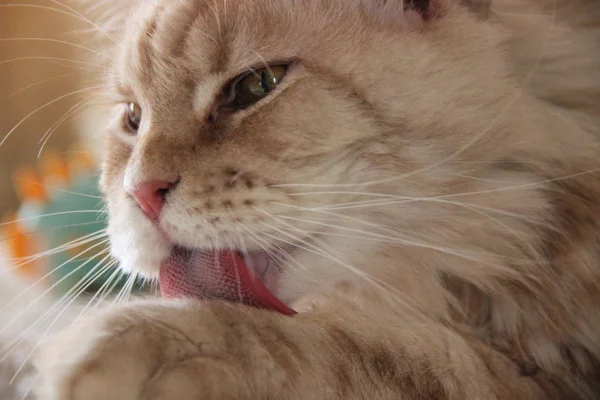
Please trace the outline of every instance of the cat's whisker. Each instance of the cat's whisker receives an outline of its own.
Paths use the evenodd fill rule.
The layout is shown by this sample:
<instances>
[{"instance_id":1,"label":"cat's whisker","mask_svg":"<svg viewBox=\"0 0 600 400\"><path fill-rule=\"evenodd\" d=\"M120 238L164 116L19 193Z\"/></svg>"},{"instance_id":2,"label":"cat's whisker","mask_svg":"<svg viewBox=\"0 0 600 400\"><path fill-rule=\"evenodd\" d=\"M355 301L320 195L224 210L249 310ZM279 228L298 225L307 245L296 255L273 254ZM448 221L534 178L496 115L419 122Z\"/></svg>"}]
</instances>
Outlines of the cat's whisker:
<instances>
[{"instance_id":1,"label":"cat's whisker","mask_svg":"<svg viewBox=\"0 0 600 400\"><path fill-rule=\"evenodd\" d=\"M37 382L39 379L41 375L41 373L40 372L36 372L35 375L31 381L31 382L28 388L24 393L23 396L18 400L26 400L28 397L32 392L35 387Z\"/></svg>"},{"instance_id":2,"label":"cat's whisker","mask_svg":"<svg viewBox=\"0 0 600 400\"><path fill-rule=\"evenodd\" d=\"M526 214L522 214L485 206L478 204L454 201L449 200L439 197L415 197L388 195L380 195L388 199L396 198L401 200L397 202L385 200L362 201L315 207L304 207L285 204L277 202L277 205L289 207L299 210L306 211L313 211L336 210L352 208L372 207L390 205L399 205L417 202L430 202L454 206L472 211L490 218L495 218L489 214L495 214L525 221L529 223L548 228L550 230L556 230L556 227L544 221L539 221L532 217ZM346 192L349 194L368 195L368 193L360 193ZM328 192L322 192L320 193L313 193L310 195L321 195ZM337 194L340 192L333 192Z\"/></svg>"},{"instance_id":3,"label":"cat's whisker","mask_svg":"<svg viewBox=\"0 0 600 400\"><path fill-rule=\"evenodd\" d=\"M100 54L100 52L96 50L90 48L76 43L63 40L47 38L17 37L19 38L0 38L0 42L14 42L18 41L27 42L44 42L48 43L61 44L75 48L85 50L96 54Z\"/></svg>"},{"instance_id":4,"label":"cat's whisker","mask_svg":"<svg viewBox=\"0 0 600 400\"><path fill-rule=\"evenodd\" d=\"M565 196L580 199L578 200L583 200L582 197L570 192L563 190L558 187L552 186L544 187L544 191L556 193ZM465 179L469 179L475 181L485 182L492 183L498 183L503 184L510 183L510 181L505 181L476 177L471 176L462 174L453 174Z\"/></svg>"},{"instance_id":5,"label":"cat's whisker","mask_svg":"<svg viewBox=\"0 0 600 400\"><path fill-rule=\"evenodd\" d=\"M130 273L128 278L126 282L117 295L113 300L113 304L123 303L127 301L137 278L139 272L135 271L135 272Z\"/></svg>"},{"instance_id":6,"label":"cat's whisker","mask_svg":"<svg viewBox=\"0 0 600 400\"><path fill-rule=\"evenodd\" d=\"M77 214L88 214L93 213L102 214L102 212L96 209L97 210L74 210L61 212L41 214L42 215L31 217L26 217L12 220L6 222L0 223L0 227L15 224L13 223L18 223L36 220L36 219L40 218L44 218L56 216L70 215ZM72 193L75 194L77 193Z\"/></svg>"},{"instance_id":7,"label":"cat's whisker","mask_svg":"<svg viewBox=\"0 0 600 400\"><path fill-rule=\"evenodd\" d=\"M85 98L71 106L62 116L49 127L39 140L38 143L45 144L51 135L57 128L59 126L67 119L76 112L85 107L91 104L90 96L86 96Z\"/></svg>"},{"instance_id":8,"label":"cat's whisker","mask_svg":"<svg viewBox=\"0 0 600 400\"><path fill-rule=\"evenodd\" d=\"M120 42L116 37L111 34L94 22L88 18L71 7L58 0L47 0L53 3L64 8L69 12L76 16L82 21L88 24L104 36L110 40L115 44L119 44Z\"/></svg>"},{"instance_id":9,"label":"cat's whisker","mask_svg":"<svg viewBox=\"0 0 600 400\"><path fill-rule=\"evenodd\" d=\"M89 108L85 108L90 105L89 100L82 100L73 106L60 118L46 131L40 140L41 145L37 155L39 159L42 154L45 147L55 131L64 123L71 118L79 116L89 110Z\"/></svg>"},{"instance_id":10,"label":"cat's whisker","mask_svg":"<svg viewBox=\"0 0 600 400\"><path fill-rule=\"evenodd\" d=\"M499 219L485 212L487 211L524 220L528 222L550 230L560 232L555 226L539 223L526 215L506 212L492 208L482 207L480 208L470 204L446 201L438 201L444 204L454 205L472 211L489 219L503 228L519 239L531 250L531 254L537 259L537 265L542 265L546 263L539 255L539 251L531 246L523 236L524 232L518 232ZM389 228L367 222L360 219L351 217L347 215L333 213L321 210L318 210L320 214L334 215L340 220L346 220L350 219L361 224L391 232L397 235L397 232ZM381 235L381 240L386 240L390 242L397 242L398 236ZM511 258L512 263L533 263L530 259L521 260ZM293 219L292 217L279 215L280 218L287 219ZM297 220L301 222L311 222L313 221L302 219ZM360 231L363 233L368 233L373 237L373 232ZM294 207L295 209L306 210L300 207ZM341 229L347 229L343 227L337 227ZM335 228L335 225L330 226Z\"/></svg>"},{"instance_id":11,"label":"cat's whisker","mask_svg":"<svg viewBox=\"0 0 600 400\"><path fill-rule=\"evenodd\" d=\"M28 90L38 86L58 80L67 78L71 78L75 76L77 74L73 73L69 73L67 74L63 74L46 79L41 80L28 85L6 96L7 100L18 95Z\"/></svg>"},{"instance_id":12,"label":"cat's whisker","mask_svg":"<svg viewBox=\"0 0 600 400\"><path fill-rule=\"evenodd\" d=\"M415 316L426 317L426 313L420 312L416 312L421 306L414 302L410 297L388 284L375 278L369 274L340 260L333 255L331 249L327 253L327 250L319 247L315 244L308 243L304 240L297 237L276 227L264 222L259 222L267 228L279 232L292 240L287 240L280 237L274 236L267 233L262 234L275 240L280 241L288 245L300 248L306 251L324 258L344 267L371 285L376 288L380 288L391 294L395 293L394 299L411 310L415 311Z\"/></svg>"},{"instance_id":13,"label":"cat's whisker","mask_svg":"<svg viewBox=\"0 0 600 400\"><path fill-rule=\"evenodd\" d=\"M9 236L5 236L0 239L0 243L24 236L28 236L45 232L53 232L59 230L71 228L103 224L103 221L94 221L90 222L81 223L64 225L43 229L35 230ZM66 250L60 246L52 249L41 252L24 257L17 258L13 258L12 261L18 263L26 263L28 264L34 261L47 256L53 254ZM11 271L18 268L10 268ZM105 234L101 236L107 236ZM98 233L99 231L94 232Z\"/></svg>"},{"instance_id":14,"label":"cat's whisker","mask_svg":"<svg viewBox=\"0 0 600 400\"><path fill-rule=\"evenodd\" d=\"M350 188L357 187L362 188L388 182L372 181L365 181L367 182L355 183L346 183L348 184L341 183L337 184L335 183L322 183L318 184L302 183L297 183L275 184L269 185L270 188L339 188L337 189L346 188ZM532 187L543 186L544 184L558 182L577 178L599 172L600 168L595 168L584 171L544 180L517 185L513 187L489 189L495 191L501 191L513 189L530 188ZM472 194L488 193L489 191L474 192L453 194L452 196Z\"/></svg>"},{"instance_id":15,"label":"cat's whisker","mask_svg":"<svg viewBox=\"0 0 600 400\"><path fill-rule=\"evenodd\" d=\"M124 295L128 283L131 278L131 274L129 274L126 279L124 284L121 288L117 294L113 299L111 303L112 305L120 303L120 299L125 296Z\"/></svg>"},{"instance_id":16,"label":"cat's whisker","mask_svg":"<svg viewBox=\"0 0 600 400\"><path fill-rule=\"evenodd\" d=\"M26 365L39 346L52 330L61 317L81 295L91 285L103 274L111 268L110 264L99 270L91 277L86 280L74 295L70 296L70 300L61 306L62 310L57 313L54 318L42 333L40 337L25 358L22 363L16 371L10 382L12 384ZM13 347L19 346L22 342L26 341L33 332L33 330L21 338ZM40 321L35 328L37 328L53 315L49 314L47 317ZM76 323L77 319L71 322ZM107 255L104 260L108 258ZM79 314L80 317L83 314Z\"/></svg>"},{"instance_id":17,"label":"cat's whisker","mask_svg":"<svg viewBox=\"0 0 600 400\"><path fill-rule=\"evenodd\" d=\"M10 271L17 269L22 266L45 257L69 250L98 239L108 236L105 229L101 229L84 236L72 240L47 250L44 250L34 254L18 258L13 258L12 260L15 264L16 268L11 268ZM41 229L20 235L16 235L8 238L2 240L8 240L17 237L29 235L44 232L52 232L60 229L67 228L93 225L103 223L99 221L97 222L92 222L67 225L45 229Z\"/></svg>"},{"instance_id":18,"label":"cat's whisker","mask_svg":"<svg viewBox=\"0 0 600 400\"><path fill-rule=\"evenodd\" d=\"M102 86L93 86L87 88L76 90L61 96L50 101L37 108L28 114L15 125L5 136L0 142L0 148L13 133L30 118L34 115L45 109L50 106L62 100L76 95L87 91L96 90Z\"/></svg>"},{"instance_id":19,"label":"cat's whisker","mask_svg":"<svg viewBox=\"0 0 600 400\"><path fill-rule=\"evenodd\" d=\"M275 243L276 244L270 244L248 228L244 227L247 234L250 235L252 240L266 253L275 260L282 265L286 264L291 262L301 270L303 271L307 271L307 268L301 264L296 260L283 248ZM274 246L276 251L271 250Z\"/></svg>"},{"instance_id":20,"label":"cat's whisker","mask_svg":"<svg viewBox=\"0 0 600 400\"><path fill-rule=\"evenodd\" d=\"M455 160L451 161L451 165L476 165L474 166L487 165L494 166L499 164L508 165L529 165L534 166L539 165L554 166L559 165L555 162L546 160L520 159L505 159L501 161L495 160L490 160L481 159L477 160Z\"/></svg>"},{"instance_id":21,"label":"cat's whisker","mask_svg":"<svg viewBox=\"0 0 600 400\"><path fill-rule=\"evenodd\" d=\"M72 270L59 279L39 295L26 306L20 310L22 314L25 313L38 303L42 299L50 293L62 283L89 264L89 263L96 258L94 257L83 263ZM63 267L77 257L95 248L106 244L109 240L105 240L92 246L81 252L76 256L63 263L54 269L57 270ZM4 328L0 329L0 337L8 329L10 325L18 319L16 315L5 324ZM106 249L97 253L97 257L105 253L109 251Z\"/></svg>"},{"instance_id":22,"label":"cat's whisker","mask_svg":"<svg viewBox=\"0 0 600 400\"><path fill-rule=\"evenodd\" d=\"M299 228L289 225L289 229L302 234L305 236L309 235L314 236L325 236L342 237L377 242L407 245L407 241L412 247L417 242L396 236L385 235L364 231L359 231L363 234L355 234L339 233L327 231L312 231ZM527 258L504 257L511 261L512 265L529 266L535 266L548 264L541 257L538 250L532 247L520 234L504 224L501 224L502 228L510 229L510 232L519 238L530 251L535 260L531 260ZM342 226L334 225L330 224L326 224L321 221L317 221L304 218L296 218L281 216L277 216L280 218L299 222L325 226L329 228L344 231L358 231ZM488 252L467 252L463 253L468 256L478 255L485 256L494 256L494 253ZM421 242L418 246L429 245L425 242ZM453 255L456 250L451 249ZM494 221L500 224L501 221Z\"/></svg>"},{"instance_id":23,"label":"cat's whisker","mask_svg":"<svg viewBox=\"0 0 600 400\"><path fill-rule=\"evenodd\" d=\"M107 281L112 283L104 289L104 294L103 292L94 306L94 309L98 307L106 301L107 297L111 295L116 287L122 280L127 274L121 269L117 267L111 276ZM115 265L117 265L119 261L115 261Z\"/></svg>"},{"instance_id":24,"label":"cat's whisker","mask_svg":"<svg viewBox=\"0 0 600 400\"><path fill-rule=\"evenodd\" d=\"M414 198L407 200L394 201L378 200L367 201L360 203L352 203L349 205L337 206L337 205L321 207L306 208L312 210L334 208L338 210L375 206L377 206L404 204L408 202L413 202L439 200L444 199L478 195L489 194L519 190L529 189L539 187L544 188L545 184L551 183L583 176L599 172L600 168L557 178L521 184L512 186L468 192L461 192L452 194L426 197L420 198Z\"/></svg>"},{"instance_id":25,"label":"cat's whisker","mask_svg":"<svg viewBox=\"0 0 600 400\"><path fill-rule=\"evenodd\" d=\"M87 272L85 276L66 293L34 323L29 326L19 337L9 344L9 351L0 358L0 362L4 361L18 345L22 343L42 324L51 317L56 309L63 307L63 311L67 308L62 306L64 302L70 305L87 287L80 291L81 286L93 283L95 277L101 276L105 267L100 267L103 262L111 256L107 255L103 259ZM49 291L27 306L30 307L41 298L47 295ZM0 338L8 327L8 324L0 333ZM96 256L101 256L109 252L106 250ZM21 311L21 313L25 313L27 308ZM11 324L15 321L10 321L9 324ZM96 271L99 267L101 271Z\"/></svg>"},{"instance_id":26,"label":"cat's whisker","mask_svg":"<svg viewBox=\"0 0 600 400\"><path fill-rule=\"evenodd\" d=\"M45 257L63 252L95 241L107 236L104 232L99 233L95 232L76 239L50 250L44 251L34 255L19 259L15 259L16 264L6 271L0 274L0 277L9 273L11 273L29 264ZM36 285L58 271L58 267L57 267L41 278L32 285ZM0 313L2 313L3 308L1 308Z\"/></svg>"},{"instance_id":27,"label":"cat's whisker","mask_svg":"<svg viewBox=\"0 0 600 400\"><path fill-rule=\"evenodd\" d=\"M129 301L133 291L133 288L137 281L139 276L139 271L135 271L132 275L132 276L129 283L128 292L127 290L126 295L124 298L123 303L125 303Z\"/></svg>"},{"instance_id":28,"label":"cat's whisker","mask_svg":"<svg viewBox=\"0 0 600 400\"><path fill-rule=\"evenodd\" d=\"M461 208L477 210L479 212L483 212L487 211L491 213L521 220L532 224L537 227L546 229L550 232L561 233L561 230L549 222L536 220L525 214L513 213L508 211L471 204L431 198L415 199L413 201L434 202L456 206ZM381 228L389 231L389 227L385 227L367 222L361 219L346 214L334 213L335 209L343 211L345 207L335 207L331 208L323 207L308 207L276 202L272 204L299 211L315 213L332 216L332 218L336 218L351 219L359 223L378 228ZM398 205L413 202L411 201L389 202L380 202L368 203L365 205L372 206ZM355 203L351 205L362 204L360 203Z\"/></svg>"},{"instance_id":29,"label":"cat's whisker","mask_svg":"<svg viewBox=\"0 0 600 400\"><path fill-rule=\"evenodd\" d=\"M48 11L54 13L56 13L79 19L77 15L73 13L57 8L42 5L30 4L0 4L0 8L32 8L40 10Z\"/></svg>"},{"instance_id":30,"label":"cat's whisker","mask_svg":"<svg viewBox=\"0 0 600 400\"><path fill-rule=\"evenodd\" d=\"M50 190L51 191L63 193L70 194L82 197L96 199L103 200L103 196L96 196L84 193L77 192L54 186L25 179L21 178L17 178L16 180L22 182L32 185L39 186ZM19 222L17 221L11 221L10 223Z\"/></svg>"},{"instance_id":31,"label":"cat's whisker","mask_svg":"<svg viewBox=\"0 0 600 400\"><path fill-rule=\"evenodd\" d=\"M241 246L240 250L247 258L249 255L248 247L247 245L242 231L244 227L243 223L239 222L241 223L236 224L236 229L238 232L238 236ZM236 274L238 297L239 302L243 302L244 297L242 291L242 280L238 269L236 267ZM232 259L236 259L232 250L231 253ZM229 210L232 216L235 216L233 212Z\"/></svg>"},{"instance_id":32,"label":"cat's whisker","mask_svg":"<svg viewBox=\"0 0 600 400\"><path fill-rule=\"evenodd\" d=\"M502 276L519 280L523 280L523 271L518 272L511 268L477 257L479 256L496 258L497 256L491 253L466 251L461 251L452 248L439 246L430 243L411 240L400 238L395 238L394 242L403 246L419 248L440 252L444 254L450 255L469 261L486 266L496 271ZM266 211L257 209L257 211L269 216L275 220L289 228L295 228L287 223L279 216L275 216L266 212ZM316 221L304 220L299 221L311 223L333 229L339 228L337 226ZM371 233L364 231L356 230L348 228L342 228L348 231L358 231L358 233ZM536 280L535 276L529 278Z\"/></svg>"},{"instance_id":33,"label":"cat's whisker","mask_svg":"<svg viewBox=\"0 0 600 400\"><path fill-rule=\"evenodd\" d=\"M105 295L104 291L106 291L113 282L113 281L120 271L119 269L115 269L115 270L110 276L93 295L73 321L72 324L74 324L84 315L94 302L97 299L101 299L102 296ZM102 274L116 266L118 262L114 260L107 265L105 270L103 270Z\"/></svg>"},{"instance_id":34,"label":"cat's whisker","mask_svg":"<svg viewBox=\"0 0 600 400\"><path fill-rule=\"evenodd\" d=\"M48 335L56 324L60 318L88 287L92 285L99 277L111 268L111 264L109 264L97 271L95 275L89 278L82 286L74 296L63 306L61 311L57 314L49 325L44 331L41 336L25 358L22 363L17 369L10 382L12 384L26 365L39 346ZM110 255L100 261L98 265L101 265L104 261L110 257ZM27 336L22 339L27 341ZM73 322L74 324L77 320L76 318Z\"/></svg>"},{"instance_id":35,"label":"cat's whisker","mask_svg":"<svg viewBox=\"0 0 600 400\"><path fill-rule=\"evenodd\" d=\"M4 60L0 61L0 65L2 65L22 61L50 61L59 62L66 67L90 71L98 71L104 68L103 66L95 63L61 57L43 56L23 56Z\"/></svg>"}]
</instances>

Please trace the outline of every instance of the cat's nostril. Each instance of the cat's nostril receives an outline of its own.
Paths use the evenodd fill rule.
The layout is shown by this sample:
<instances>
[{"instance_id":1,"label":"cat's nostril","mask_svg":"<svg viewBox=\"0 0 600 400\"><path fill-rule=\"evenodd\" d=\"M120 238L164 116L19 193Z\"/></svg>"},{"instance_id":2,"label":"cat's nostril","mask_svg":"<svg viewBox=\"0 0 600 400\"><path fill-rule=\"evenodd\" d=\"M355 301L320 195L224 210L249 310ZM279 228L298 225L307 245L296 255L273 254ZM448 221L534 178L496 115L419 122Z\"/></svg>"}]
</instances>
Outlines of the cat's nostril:
<instances>
[{"instance_id":1,"label":"cat's nostril","mask_svg":"<svg viewBox=\"0 0 600 400\"><path fill-rule=\"evenodd\" d=\"M135 200L146 215L153 220L158 220L163 209L166 195L180 181L178 180L171 182L169 181L154 180L150 181L147 181L127 190L130 196Z\"/></svg>"}]
</instances>

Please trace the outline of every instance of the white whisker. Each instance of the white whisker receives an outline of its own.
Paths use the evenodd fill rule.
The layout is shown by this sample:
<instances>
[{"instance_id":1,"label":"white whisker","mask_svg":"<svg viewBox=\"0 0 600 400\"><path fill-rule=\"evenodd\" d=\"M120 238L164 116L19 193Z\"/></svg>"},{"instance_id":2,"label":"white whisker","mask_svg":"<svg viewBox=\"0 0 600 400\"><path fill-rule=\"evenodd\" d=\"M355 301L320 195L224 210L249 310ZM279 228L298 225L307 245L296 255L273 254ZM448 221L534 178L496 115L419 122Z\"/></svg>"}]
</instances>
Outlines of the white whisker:
<instances>
[{"instance_id":1,"label":"white whisker","mask_svg":"<svg viewBox=\"0 0 600 400\"><path fill-rule=\"evenodd\" d=\"M94 257L75 268L60 279L54 283L25 307L19 311L23 313L30 309L59 285L67 279L82 269L94 259ZM105 244L108 241L106 240L102 242L92 246L85 250L79 253L77 256L70 259L59 266L55 270L59 269L70 262L75 258L97 247ZM6 323L4 327L0 331L0 337L8 329L11 324L15 322L18 318L18 316L15 316ZM106 250L97 254L102 255L109 250Z\"/></svg>"},{"instance_id":2,"label":"white whisker","mask_svg":"<svg viewBox=\"0 0 600 400\"><path fill-rule=\"evenodd\" d=\"M12 384L22 370L27 364L27 363L39 346L47 336L60 318L69 307L78 299L81 294L103 274L111 268L111 263L97 271L95 275L89 278L88 280L70 300L63 306L61 311L57 314L38 340L36 344L27 355L22 363L16 371L10 382ZM100 261L98 265L101 265L110 255ZM93 271L96 267L90 269ZM23 340L28 339L25 336Z\"/></svg>"},{"instance_id":3,"label":"white whisker","mask_svg":"<svg viewBox=\"0 0 600 400\"><path fill-rule=\"evenodd\" d=\"M60 212L44 214L38 216L22 218L9 221L8 222L0 223L0 227L13 224L21 222L30 221L40 218L44 218L54 216L68 215L75 214L96 213L101 214L102 212L98 210L75 210L71 211Z\"/></svg>"},{"instance_id":4,"label":"white whisker","mask_svg":"<svg viewBox=\"0 0 600 400\"><path fill-rule=\"evenodd\" d=\"M76 192L53 186L32 181L24 179L19 178L18 181L24 182L29 184L38 186L58 192L75 195L83 197L96 199L103 200L103 196L96 196L83 193ZM20 222L18 221L11 221L7 223ZM95 211L99 212L98 210ZM35 218L37 217L32 217Z\"/></svg>"},{"instance_id":5,"label":"white whisker","mask_svg":"<svg viewBox=\"0 0 600 400\"><path fill-rule=\"evenodd\" d=\"M278 228L263 222L260 223L269 229L274 230L290 238L291 241L265 233L263 234L275 240L280 241L289 245L303 249L311 253L322 257L344 267L362 279L376 287L383 289L389 293L392 292L397 294L393 298L411 310L421 307L406 295L397 289L386 283L357 268L350 265L338 259L330 253L325 252L326 250L318 247L294 236ZM426 313L417 313L414 315L429 318ZM298 243L303 243L309 247L306 247ZM400 299L405 297L406 301ZM412 303L412 307L407 303Z\"/></svg>"},{"instance_id":6,"label":"white whisker","mask_svg":"<svg viewBox=\"0 0 600 400\"><path fill-rule=\"evenodd\" d=\"M11 135L14 132L24 123L31 117L49 106L58 102L66 98L88 91L97 89L102 86L95 86L77 90L58 97L53 100L48 102L37 108L28 114L15 125L5 136L0 142L0 148L4 143Z\"/></svg>"},{"instance_id":7,"label":"white whisker","mask_svg":"<svg viewBox=\"0 0 600 400\"><path fill-rule=\"evenodd\" d=\"M0 358L0 362L4 361L11 353L13 349L24 341L42 324L49 318L50 318L55 309L62 307L62 304L68 302L67 306L63 307L63 312L89 285L84 287L80 292L77 292L82 285L87 285L88 282L93 283L94 279L102 274L105 267L96 272L96 269L111 255L107 255L95 266L75 285L53 306L43 314L44 315L28 328L21 336L21 337L10 343L9 348L10 350ZM27 308L20 311L23 313L40 299L48 294L56 285L55 285L27 306ZM107 249L96 256L100 256L108 252ZM8 327L8 324L0 333L0 337ZM11 324L16 320L14 318L8 323ZM78 293L73 296L74 292ZM91 274L93 278L89 278Z\"/></svg>"},{"instance_id":8,"label":"white whisker","mask_svg":"<svg viewBox=\"0 0 600 400\"><path fill-rule=\"evenodd\" d=\"M65 122L70 118L74 116L78 116L87 110L85 107L89 105L89 100L83 100L68 109L66 113L53 124L50 127L44 134L40 140L41 145L37 155L39 159L40 158L45 147L55 131Z\"/></svg>"},{"instance_id":9,"label":"white whisker","mask_svg":"<svg viewBox=\"0 0 600 400\"><path fill-rule=\"evenodd\" d=\"M112 35L98 25L82 14L78 12L74 9L61 2L57 0L48 0L53 3L58 5L64 8L74 15L78 17L82 21L87 23L94 28L99 32L110 40L115 44L121 43Z\"/></svg>"},{"instance_id":10,"label":"white whisker","mask_svg":"<svg viewBox=\"0 0 600 400\"><path fill-rule=\"evenodd\" d=\"M50 78L41 80L28 85L8 95L6 98L9 99L37 86L52 82L53 81L68 78L74 77L76 74L72 73L67 73L69 74L63 74Z\"/></svg>"},{"instance_id":11,"label":"white whisker","mask_svg":"<svg viewBox=\"0 0 600 400\"><path fill-rule=\"evenodd\" d=\"M107 233L103 230L99 230L58 246L50 250L42 251L30 256L13 259L14 265L8 269L6 273L9 273L32 263L40 259L84 245L107 236ZM74 224L70 226L78 226L96 224L94 223L87 223L83 224ZM37 232L46 231L53 231L54 229L48 230L41 230Z\"/></svg>"},{"instance_id":12,"label":"white whisker","mask_svg":"<svg viewBox=\"0 0 600 400\"><path fill-rule=\"evenodd\" d=\"M72 42L62 40L46 38L38 38L20 37L18 38L0 38L0 42L21 41L26 41L43 42L67 45L76 48L81 49L98 54L100 54L100 52L79 44Z\"/></svg>"},{"instance_id":13,"label":"white whisker","mask_svg":"<svg viewBox=\"0 0 600 400\"><path fill-rule=\"evenodd\" d=\"M0 61L0 65L2 65L22 61L54 61L62 63L66 63L67 67L86 70L100 70L105 67L98 64L93 63L84 61L71 59L67 58L47 56L24 56Z\"/></svg>"},{"instance_id":14,"label":"white whisker","mask_svg":"<svg viewBox=\"0 0 600 400\"><path fill-rule=\"evenodd\" d=\"M332 209L340 210L365 207L368 206L379 206L403 204L411 202L428 201L453 198L485 194L490 194L530 188L543 188L545 184L571 179L595 173L600 172L600 168L597 168L583 172L576 173L561 177L534 182L525 183L508 187L495 188L478 191L466 192L419 198L420 197L411 198L404 200L395 201L379 200L367 201L359 203L353 203L347 206L340 206L334 205L330 206L306 208L307 210ZM283 185L274 185L277 186L285 186ZM277 203L281 204L285 203Z\"/></svg>"}]
</instances>

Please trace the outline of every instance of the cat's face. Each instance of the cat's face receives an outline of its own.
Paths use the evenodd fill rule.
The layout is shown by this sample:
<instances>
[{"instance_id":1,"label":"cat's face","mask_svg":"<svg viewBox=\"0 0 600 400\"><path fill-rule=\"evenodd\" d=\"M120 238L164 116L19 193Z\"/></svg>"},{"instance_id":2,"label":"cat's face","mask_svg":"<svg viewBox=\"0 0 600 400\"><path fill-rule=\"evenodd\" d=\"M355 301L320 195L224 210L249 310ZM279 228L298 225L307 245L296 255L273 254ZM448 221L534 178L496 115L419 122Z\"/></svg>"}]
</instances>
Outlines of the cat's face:
<instances>
[{"instance_id":1,"label":"cat's face","mask_svg":"<svg viewBox=\"0 0 600 400\"><path fill-rule=\"evenodd\" d=\"M386 246L394 245L389 232L405 232L396 241L422 240L428 225L448 216L442 206L432 208L406 199L450 193L465 184L459 177L468 161L501 158L508 150L506 132L494 128L481 135L500 108L489 107L507 94L503 65L489 44L496 38L470 34L478 22L450 7L440 19L420 21L418 15L397 10L397 20L360 1L208 0L147 2L133 10L113 64L107 92L115 105L114 117L107 134L108 154L104 163L102 183L109 207L112 250L125 268L155 277L172 253L231 251L259 264L255 271L270 290L287 303L306 293L322 291L341 281L372 276L382 280L394 275L393 265L375 265ZM266 264L258 260L267 252L274 258ZM159 196L159 210L146 204ZM478 112L482 121L471 119ZM154 181L161 183L148 192Z\"/></svg>"}]
</instances>

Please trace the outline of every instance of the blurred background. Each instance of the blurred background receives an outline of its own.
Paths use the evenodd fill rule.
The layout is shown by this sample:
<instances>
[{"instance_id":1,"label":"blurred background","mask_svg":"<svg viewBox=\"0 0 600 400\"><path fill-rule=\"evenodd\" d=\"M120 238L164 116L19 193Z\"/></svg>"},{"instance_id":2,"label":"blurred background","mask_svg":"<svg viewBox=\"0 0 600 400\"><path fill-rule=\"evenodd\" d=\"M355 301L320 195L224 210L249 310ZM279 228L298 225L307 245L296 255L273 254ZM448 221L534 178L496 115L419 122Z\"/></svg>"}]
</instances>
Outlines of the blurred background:
<instances>
[{"instance_id":1,"label":"blurred background","mask_svg":"<svg viewBox=\"0 0 600 400\"><path fill-rule=\"evenodd\" d=\"M99 142L102 124L90 99L102 76L91 24L87 18L74 9L75 3L69 0L0 0L0 221L1 251L13 260L14 272L19 275L38 279L51 270L54 278L67 288L83 277L88 269L74 270L90 258L99 255L97 251L85 251L89 242L78 240L92 236L104 228L104 216L96 182L97 166L101 147ZM64 251L47 254L51 250L58 250L61 245Z\"/></svg>"},{"instance_id":2,"label":"blurred background","mask_svg":"<svg viewBox=\"0 0 600 400\"><path fill-rule=\"evenodd\" d=\"M33 347L49 333L67 321L73 306L91 307L93 299L101 300L112 290L121 286L121 275L116 273L115 265L109 257L104 233L105 217L96 182L97 169L101 146L97 145L103 124L94 113L97 109L88 104L91 87L97 84L102 68L96 64L89 23L70 8L74 4L69 0L0 0L0 400L31 399L31 371L29 346Z\"/></svg>"},{"instance_id":3,"label":"blurred background","mask_svg":"<svg viewBox=\"0 0 600 400\"><path fill-rule=\"evenodd\" d=\"M56 7L49 1L16 1L0 0L0 141L5 140L0 147L0 215L5 215L18 207L17 193L13 184L13 175L20 166L36 163L41 145L40 141L46 132L74 105L81 100L81 96L74 95L57 101L31 115L15 130L11 131L17 124L38 108L80 88L85 75L84 64L75 64L58 60L62 58L86 61L84 51L74 46L53 41L72 41L78 36L72 31L83 28L72 16L40 7ZM77 123L70 118L58 127L46 144L48 148L61 152L68 151L77 139ZM4 140L10 131L10 137Z\"/></svg>"}]
</instances>

